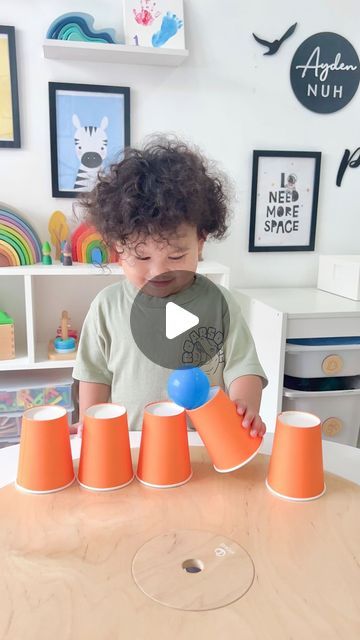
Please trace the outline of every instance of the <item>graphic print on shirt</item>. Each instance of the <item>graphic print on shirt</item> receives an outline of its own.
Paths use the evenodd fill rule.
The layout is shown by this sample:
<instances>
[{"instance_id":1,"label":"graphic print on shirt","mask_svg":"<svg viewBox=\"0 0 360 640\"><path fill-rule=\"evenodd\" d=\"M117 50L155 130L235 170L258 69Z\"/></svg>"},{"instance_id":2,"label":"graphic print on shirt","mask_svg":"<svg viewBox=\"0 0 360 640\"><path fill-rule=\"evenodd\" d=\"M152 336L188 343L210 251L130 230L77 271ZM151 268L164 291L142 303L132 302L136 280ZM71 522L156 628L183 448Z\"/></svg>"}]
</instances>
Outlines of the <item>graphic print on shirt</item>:
<instances>
[{"instance_id":1,"label":"graphic print on shirt","mask_svg":"<svg viewBox=\"0 0 360 640\"><path fill-rule=\"evenodd\" d=\"M213 327L199 327L191 331L183 345L183 349L182 360L183 364L190 364L197 368L206 365L204 371L208 374L214 374L222 363L224 363L224 354L223 350L224 338L223 332Z\"/></svg>"}]
</instances>

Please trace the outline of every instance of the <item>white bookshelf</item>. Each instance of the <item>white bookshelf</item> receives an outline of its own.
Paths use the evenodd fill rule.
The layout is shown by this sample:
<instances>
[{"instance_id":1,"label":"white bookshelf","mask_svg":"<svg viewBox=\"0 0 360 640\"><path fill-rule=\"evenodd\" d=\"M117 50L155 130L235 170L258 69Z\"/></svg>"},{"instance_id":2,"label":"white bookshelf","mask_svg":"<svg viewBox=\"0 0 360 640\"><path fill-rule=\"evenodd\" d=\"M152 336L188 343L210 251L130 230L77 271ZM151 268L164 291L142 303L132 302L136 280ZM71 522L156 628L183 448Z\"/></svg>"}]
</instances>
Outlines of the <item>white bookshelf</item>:
<instances>
[{"instance_id":1,"label":"white bookshelf","mask_svg":"<svg viewBox=\"0 0 360 640\"><path fill-rule=\"evenodd\" d=\"M76 60L94 62L108 62L112 63L173 66L178 66L189 56L189 51L185 49L165 49L122 44L100 43L93 43L78 41L70 41L51 39L46 39L43 44L43 54L45 58L64 60Z\"/></svg>"},{"instance_id":2,"label":"white bookshelf","mask_svg":"<svg viewBox=\"0 0 360 640\"><path fill-rule=\"evenodd\" d=\"M47 358L47 348L49 340L55 337L62 310L68 310L73 328L80 330L91 302L100 290L124 277L123 269L116 263L100 267L89 264L75 263L70 267L65 267L59 263L48 266L41 264L26 266L0 268L0 308L14 318L16 359L8 360L0 360L0 371L73 368L74 360L53 361ZM204 260L198 264L198 272L208 277L216 284L229 288L229 268L216 262Z\"/></svg>"}]
</instances>

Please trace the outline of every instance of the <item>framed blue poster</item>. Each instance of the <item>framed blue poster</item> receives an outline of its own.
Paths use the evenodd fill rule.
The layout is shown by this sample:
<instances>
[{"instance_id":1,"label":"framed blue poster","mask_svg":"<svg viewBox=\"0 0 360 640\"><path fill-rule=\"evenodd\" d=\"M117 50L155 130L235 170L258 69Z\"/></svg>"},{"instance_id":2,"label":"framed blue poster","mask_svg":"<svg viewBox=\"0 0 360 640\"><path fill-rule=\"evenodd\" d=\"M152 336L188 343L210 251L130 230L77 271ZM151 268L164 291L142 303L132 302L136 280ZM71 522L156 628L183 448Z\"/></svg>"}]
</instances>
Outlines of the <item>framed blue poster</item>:
<instances>
[{"instance_id":1,"label":"framed blue poster","mask_svg":"<svg viewBox=\"0 0 360 640\"><path fill-rule=\"evenodd\" d=\"M130 146L130 87L62 83L49 82L50 137L51 149L52 193L53 197L75 198L79 193L91 191L96 183L99 171L103 171L109 165L120 160L126 146Z\"/></svg>"}]
</instances>

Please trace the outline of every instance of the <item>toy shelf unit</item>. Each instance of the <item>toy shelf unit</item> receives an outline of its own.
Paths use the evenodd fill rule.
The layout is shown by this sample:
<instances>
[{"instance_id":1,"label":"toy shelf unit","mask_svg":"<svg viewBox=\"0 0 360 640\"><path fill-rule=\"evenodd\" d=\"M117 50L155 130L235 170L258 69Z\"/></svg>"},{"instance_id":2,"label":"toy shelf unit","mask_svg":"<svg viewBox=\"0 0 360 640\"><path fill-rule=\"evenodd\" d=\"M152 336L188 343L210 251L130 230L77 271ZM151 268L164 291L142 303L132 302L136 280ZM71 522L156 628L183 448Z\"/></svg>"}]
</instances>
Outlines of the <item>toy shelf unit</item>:
<instances>
[{"instance_id":1,"label":"toy shelf unit","mask_svg":"<svg viewBox=\"0 0 360 640\"><path fill-rule=\"evenodd\" d=\"M79 60L85 62L106 62L126 64L134 64L164 66L178 66L188 57L189 53L187 49L165 49L132 45L104 43L93 43L89 42L46 39L43 44L43 54L45 58L64 60Z\"/></svg>"},{"instance_id":2,"label":"toy shelf unit","mask_svg":"<svg viewBox=\"0 0 360 640\"><path fill-rule=\"evenodd\" d=\"M69 353L69 359L51 360L48 356L49 341L55 337L62 311L66 310L70 316L71 327L80 332L86 314L92 301L99 291L125 277L120 265L113 263L99 267L92 264L75 263L68 267L58 263L49 266L41 264L0 268L0 308L13 318L15 338L15 358L0 361L0 371L35 369L70 368L74 367L74 359ZM212 261L205 260L199 262L197 271L212 280L216 284L229 288L229 268Z\"/></svg>"},{"instance_id":3,"label":"toy shelf unit","mask_svg":"<svg viewBox=\"0 0 360 640\"><path fill-rule=\"evenodd\" d=\"M237 289L244 315L254 339L259 357L269 381L263 393L261 413L269 431L274 431L277 414L284 410L300 410L316 414L322 419L323 438L354 446L358 445L360 436L360 302L312 288L271 288L267 289Z\"/></svg>"}]
</instances>

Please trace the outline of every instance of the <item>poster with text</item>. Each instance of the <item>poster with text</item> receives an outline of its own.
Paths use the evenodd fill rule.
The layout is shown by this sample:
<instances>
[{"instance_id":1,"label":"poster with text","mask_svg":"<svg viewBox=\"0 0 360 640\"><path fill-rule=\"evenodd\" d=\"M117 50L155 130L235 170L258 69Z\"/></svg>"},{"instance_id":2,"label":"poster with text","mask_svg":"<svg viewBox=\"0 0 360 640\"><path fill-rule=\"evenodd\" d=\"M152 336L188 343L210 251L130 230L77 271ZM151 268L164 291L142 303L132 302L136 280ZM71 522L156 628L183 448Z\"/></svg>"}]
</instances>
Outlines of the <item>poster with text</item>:
<instances>
[{"instance_id":1,"label":"poster with text","mask_svg":"<svg viewBox=\"0 0 360 640\"><path fill-rule=\"evenodd\" d=\"M321 154L317 152L294 152L254 151L253 164L253 177L250 222L249 251L309 251L314 250L318 197L320 162Z\"/></svg>"}]
</instances>

